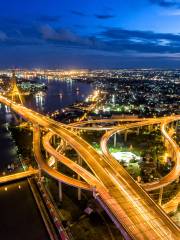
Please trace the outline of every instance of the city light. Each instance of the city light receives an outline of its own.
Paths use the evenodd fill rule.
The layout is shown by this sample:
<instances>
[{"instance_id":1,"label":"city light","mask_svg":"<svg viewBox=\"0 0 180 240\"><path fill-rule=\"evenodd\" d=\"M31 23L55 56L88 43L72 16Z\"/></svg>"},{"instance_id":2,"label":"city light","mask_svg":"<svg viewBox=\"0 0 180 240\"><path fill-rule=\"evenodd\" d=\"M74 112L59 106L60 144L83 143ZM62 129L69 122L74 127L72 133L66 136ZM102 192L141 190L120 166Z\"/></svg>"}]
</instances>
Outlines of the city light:
<instances>
[{"instance_id":1,"label":"city light","mask_svg":"<svg viewBox=\"0 0 180 240\"><path fill-rule=\"evenodd\" d=\"M41 240L54 239L69 240L120 240L180 240L180 69L180 36L179 32L180 0L111 1L105 0L81 1L12 1L1 1L0 32L0 148L1 155L0 168L0 213L0 239L5 240L17 239L22 240L36 239Z\"/></svg>"}]
</instances>

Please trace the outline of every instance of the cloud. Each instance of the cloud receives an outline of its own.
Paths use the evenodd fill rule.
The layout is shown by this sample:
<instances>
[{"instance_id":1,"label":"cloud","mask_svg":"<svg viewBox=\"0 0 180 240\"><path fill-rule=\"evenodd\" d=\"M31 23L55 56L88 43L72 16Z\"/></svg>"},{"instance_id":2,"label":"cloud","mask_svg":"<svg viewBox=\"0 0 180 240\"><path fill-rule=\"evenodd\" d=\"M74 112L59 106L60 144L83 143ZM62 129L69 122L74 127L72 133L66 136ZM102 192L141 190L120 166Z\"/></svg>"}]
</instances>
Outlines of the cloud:
<instances>
[{"instance_id":1,"label":"cloud","mask_svg":"<svg viewBox=\"0 0 180 240\"><path fill-rule=\"evenodd\" d=\"M4 42L5 41L8 39L7 34L4 32L0 30L0 41Z\"/></svg>"},{"instance_id":2,"label":"cloud","mask_svg":"<svg viewBox=\"0 0 180 240\"><path fill-rule=\"evenodd\" d=\"M74 10L72 10L71 13L78 16L82 16L82 17L86 16L86 14L82 12Z\"/></svg>"},{"instance_id":3,"label":"cloud","mask_svg":"<svg viewBox=\"0 0 180 240\"><path fill-rule=\"evenodd\" d=\"M104 20L114 18L115 16L114 15L104 14L105 15L101 14L97 14L94 16L98 19Z\"/></svg>"},{"instance_id":4,"label":"cloud","mask_svg":"<svg viewBox=\"0 0 180 240\"><path fill-rule=\"evenodd\" d=\"M179 41L180 43L180 34L164 33L158 33L151 31L150 31L130 30L118 28L108 28L100 34L104 35L103 36L113 39L120 40L124 39L125 40L133 38L139 39L145 41L155 41L159 39L165 39L171 41Z\"/></svg>"},{"instance_id":5,"label":"cloud","mask_svg":"<svg viewBox=\"0 0 180 240\"><path fill-rule=\"evenodd\" d=\"M98 19L104 20L112 18L116 17L115 16L110 14L95 14L94 16ZM78 11L74 10L72 10L71 13L75 15L84 17L88 15L83 12Z\"/></svg>"},{"instance_id":6,"label":"cloud","mask_svg":"<svg viewBox=\"0 0 180 240\"><path fill-rule=\"evenodd\" d=\"M78 39L79 37L75 34L67 29L62 29L56 30L52 28L52 27L48 25L45 25L40 28L40 32L45 40L50 40L63 41L74 42L78 41Z\"/></svg>"},{"instance_id":7,"label":"cloud","mask_svg":"<svg viewBox=\"0 0 180 240\"><path fill-rule=\"evenodd\" d=\"M92 61L94 66L102 66L103 61L107 67L115 61L115 66L119 66L120 58L123 64L126 60L128 67L130 62L137 65L137 61L141 66L149 61L150 63L155 65L157 59L159 59L159 63L161 63L161 57L174 58L180 59L180 34L162 33L147 31L132 30L117 28L105 28L100 30L99 33L88 35L81 35L76 32L66 28L61 28L53 27L47 23L38 28L30 25L18 30L20 34L10 34L4 31L4 29L0 31L0 43L1 51L8 52L12 55L13 49L18 49L18 57L20 52L24 52L24 56L27 56L28 51L30 55L34 51L32 54L33 64L39 59L42 60L42 53L52 66L60 61L64 64L69 64L69 56L71 55L72 64L77 64L79 59L85 65L85 58L88 65ZM22 64L27 58L23 57ZM72 55L75 58L72 60Z\"/></svg>"},{"instance_id":8,"label":"cloud","mask_svg":"<svg viewBox=\"0 0 180 240\"><path fill-rule=\"evenodd\" d=\"M48 25L44 25L40 30L43 39L48 43L54 44L57 46L61 46L74 48L89 49L98 51L112 52L117 54L126 53L146 53L150 54L155 53L163 54L168 53L180 53L180 34L162 33L157 33L149 31L141 31L129 30L117 28L110 28L94 36L81 36L67 29L55 29Z\"/></svg>"},{"instance_id":9,"label":"cloud","mask_svg":"<svg viewBox=\"0 0 180 240\"><path fill-rule=\"evenodd\" d=\"M38 30L37 26L33 25L33 23L20 24L18 20L14 21L13 20L8 18L5 22L3 18L0 18L0 40L1 46L25 46L25 45L29 46L36 45L42 43L42 41L40 38L40 34Z\"/></svg>"},{"instance_id":10,"label":"cloud","mask_svg":"<svg viewBox=\"0 0 180 240\"><path fill-rule=\"evenodd\" d=\"M73 32L68 29L55 29L48 25L45 25L40 28L40 33L42 34L42 38L48 42L53 43L57 45L58 44L66 46L81 47L86 47L88 48L94 46L96 43L96 41L98 46L98 42L94 36L89 37L87 36L80 36L77 34Z\"/></svg>"},{"instance_id":11,"label":"cloud","mask_svg":"<svg viewBox=\"0 0 180 240\"><path fill-rule=\"evenodd\" d=\"M37 18L37 20L41 22L58 22L60 18L60 16L55 16L43 15Z\"/></svg>"},{"instance_id":12,"label":"cloud","mask_svg":"<svg viewBox=\"0 0 180 240\"><path fill-rule=\"evenodd\" d=\"M121 55L122 54L166 54L168 53L173 54L180 53L180 34L164 33L160 33L151 31L147 31L131 30L119 28L106 28L100 29L98 33L94 34L87 34L83 35L78 33L77 31L73 31L67 28L59 28L52 26L49 24L44 24L40 26L33 25L21 26L18 29L17 27L15 32L9 30L1 29L0 34L0 39L1 45L14 46L28 46L37 45L46 47L52 50L59 47L62 49L66 49L70 48L79 50L78 54L80 54L80 51L84 52L86 50L93 52L94 51L101 53Z\"/></svg>"},{"instance_id":13,"label":"cloud","mask_svg":"<svg viewBox=\"0 0 180 240\"><path fill-rule=\"evenodd\" d=\"M107 44L106 49L107 51L122 52L127 52L146 53L150 54L151 53L157 53L161 54L170 53L180 53L180 35L178 34L164 33L158 33L150 31L141 31L129 30L117 28L110 28L101 33L101 35L102 36Z\"/></svg>"},{"instance_id":14,"label":"cloud","mask_svg":"<svg viewBox=\"0 0 180 240\"><path fill-rule=\"evenodd\" d=\"M149 0L152 4L156 4L162 7L167 7L165 8L173 7L180 8L180 1L176 0Z\"/></svg>"}]
</instances>

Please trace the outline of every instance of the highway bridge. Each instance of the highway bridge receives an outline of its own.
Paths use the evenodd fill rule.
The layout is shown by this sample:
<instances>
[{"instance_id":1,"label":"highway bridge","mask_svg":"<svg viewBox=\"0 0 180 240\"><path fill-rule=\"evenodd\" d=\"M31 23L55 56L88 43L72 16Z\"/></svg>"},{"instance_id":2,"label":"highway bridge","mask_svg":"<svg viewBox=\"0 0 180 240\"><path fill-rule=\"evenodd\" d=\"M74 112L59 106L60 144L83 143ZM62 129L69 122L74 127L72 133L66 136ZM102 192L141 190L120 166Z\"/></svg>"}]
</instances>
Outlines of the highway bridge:
<instances>
[{"instance_id":1,"label":"highway bridge","mask_svg":"<svg viewBox=\"0 0 180 240\"><path fill-rule=\"evenodd\" d=\"M9 182L18 180L29 177L38 173L39 171L35 169L30 169L32 170L29 170L17 173L11 174L4 176L0 177L0 184L8 183Z\"/></svg>"},{"instance_id":2,"label":"highway bridge","mask_svg":"<svg viewBox=\"0 0 180 240\"><path fill-rule=\"evenodd\" d=\"M168 117L155 119L149 119L145 121L137 122L120 126L116 127L115 127L111 130L105 133L102 138L100 143L102 151L108 162L112 162L110 163L115 167L117 171L121 172L121 167L119 164L111 154L109 151L108 146L108 142L111 136L112 136L116 133L120 133L130 129L133 129L139 127L152 125L157 124L161 124L161 131L166 140L168 141L172 148L175 154L174 158L175 162L175 165L169 174L162 178L158 181L150 183L144 184L143 185L146 191L149 191L161 188L176 180L179 177L180 173L180 150L178 144L170 137L166 131L166 126L171 122L180 120L180 116L172 116Z\"/></svg>"},{"instance_id":3,"label":"highway bridge","mask_svg":"<svg viewBox=\"0 0 180 240\"><path fill-rule=\"evenodd\" d=\"M157 205L149 196L142 187L138 185L126 171L123 167L119 166L118 171L116 168L116 162L112 158L99 155L92 146L91 146L79 136L70 130L66 126L27 108L10 100L3 96L0 96L0 102L10 107L14 111L27 121L31 122L34 126L34 148L36 159L40 169L48 174L60 182L64 182L70 185L80 187L84 189L90 189L95 197L106 211L119 229L123 235L125 239L160 239L164 240L175 239L175 240L180 239L180 233L179 229L165 213L162 208ZM68 177L47 166L41 155L40 142L41 138L40 127L58 136L68 143L79 155L92 171L88 173L77 166L73 169L82 177L84 181L73 179L68 179ZM55 156L59 161L63 161L70 167L72 161L66 158L62 159L62 154L55 155L55 149L50 148L47 141L48 137L42 140L46 151ZM146 124L155 124L163 122L159 119L153 119L155 120L146 121ZM171 120L176 120L175 115Z\"/></svg>"}]
</instances>

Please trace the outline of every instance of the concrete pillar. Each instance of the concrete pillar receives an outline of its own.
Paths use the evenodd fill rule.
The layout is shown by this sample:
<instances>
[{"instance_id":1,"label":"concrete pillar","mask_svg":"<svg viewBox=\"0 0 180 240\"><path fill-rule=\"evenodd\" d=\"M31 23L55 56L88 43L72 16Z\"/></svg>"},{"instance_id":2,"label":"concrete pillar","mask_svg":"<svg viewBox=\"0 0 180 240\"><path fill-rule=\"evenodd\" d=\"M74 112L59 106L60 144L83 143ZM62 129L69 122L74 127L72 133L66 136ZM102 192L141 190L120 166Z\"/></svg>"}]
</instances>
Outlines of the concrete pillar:
<instances>
[{"instance_id":1,"label":"concrete pillar","mask_svg":"<svg viewBox=\"0 0 180 240\"><path fill-rule=\"evenodd\" d=\"M178 184L180 179L180 178L179 176L176 180L177 185Z\"/></svg>"},{"instance_id":2,"label":"concrete pillar","mask_svg":"<svg viewBox=\"0 0 180 240\"><path fill-rule=\"evenodd\" d=\"M127 142L128 131L126 130L124 134L124 142Z\"/></svg>"},{"instance_id":3,"label":"concrete pillar","mask_svg":"<svg viewBox=\"0 0 180 240\"><path fill-rule=\"evenodd\" d=\"M78 201L82 200L81 199L81 188L78 188Z\"/></svg>"},{"instance_id":4,"label":"concrete pillar","mask_svg":"<svg viewBox=\"0 0 180 240\"><path fill-rule=\"evenodd\" d=\"M114 137L114 149L116 147L117 139L117 134L115 132Z\"/></svg>"},{"instance_id":5,"label":"concrete pillar","mask_svg":"<svg viewBox=\"0 0 180 240\"><path fill-rule=\"evenodd\" d=\"M148 131L151 132L152 130L152 125L148 125Z\"/></svg>"},{"instance_id":6,"label":"concrete pillar","mask_svg":"<svg viewBox=\"0 0 180 240\"><path fill-rule=\"evenodd\" d=\"M57 171L58 163L57 159L56 158L55 161L54 167Z\"/></svg>"},{"instance_id":7,"label":"concrete pillar","mask_svg":"<svg viewBox=\"0 0 180 240\"><path fill-rule=\"evenodd\" d=\"M176 121L175 126L175 130L177 133L178 125L178 121Z\"/></svg>"},{"instance_id":8,"label":"concrete pillar","mask_svg":"<svg viewBox=\"0 0 180 240\"><path fill-rule=\"evenodd\" d=\"M62 201L62 182L60 181L58 182L59 186L59 200Z\"/></svg>"},{"instance_id":9,"label":"concrete pillar","mask_svg":"<svg viewBox=\"0 0 180 240\"><path fill-rule=\"evenodd\" d=\"M47 160L49 157L48 153L49 152L45 151L45 156Z\"/></svg>"},{"instance_id":10,"label":"concrete pillar","mask_svg":"<svg viewBox=\"0 0 180 240\"><path fill-rule=\"evenodd\" d=\"M158 203L161 207L162 202L163 190L163 186L161 189L160 187L159 198Z\"/></svg>"},{"instance_id":11,"label":"concrete pillar","mask_svg":"<svg viewBox=\"0 0 180 240\"><path fill-rule=\"evenodd\" d=\"M56 135L53 135L52 138L52 143L55 147L56 141Z\"/></svg>"},{"instance_id":12,"label":"concrete pillar","mask_svg":"<svg viewBox=\"0 0 180 240\"><path fill-rule=\"evenodd\" d=\"M40 181L42 176L42 171L39 165L38 164L38 168L39 172L38 170L38 177Z\"/></svg>"},{"instance_id":13,"label":"concrete pillar","mask_svg":"<svg viewBox=\"0 0 180 240\"><path fill-rule=\"evenodd\" d=\"M78 163L81 167L82 165L82 159L78 154Z\"/></svg>"},{"instance_id":14,"label":"concrete pillar","mask_svg":"<svg viewBox=\"0 0 180 240\"><path fill-rule=\"evenodd\" d=\"M138 126L136 134L139 135L140 131L140 128Z\"/></svg>"},{"instance_id":15,"label":"concrete pillar","mask_svg":"<svg viewBox=\"0 0 180 240\"><path fill-rule=\"evenodd\" d=\"M68 142L64 140L63 139L64 142L64 146L67 147L68 146Z\"/></svg>"}]
</instances>

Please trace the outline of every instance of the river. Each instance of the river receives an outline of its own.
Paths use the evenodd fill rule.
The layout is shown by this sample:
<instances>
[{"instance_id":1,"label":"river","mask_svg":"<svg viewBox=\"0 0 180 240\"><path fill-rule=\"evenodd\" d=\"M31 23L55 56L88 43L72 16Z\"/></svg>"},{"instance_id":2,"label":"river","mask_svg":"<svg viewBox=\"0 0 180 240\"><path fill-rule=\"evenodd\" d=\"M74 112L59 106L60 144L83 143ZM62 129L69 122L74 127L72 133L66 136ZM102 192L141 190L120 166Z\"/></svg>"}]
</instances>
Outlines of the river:
<instances>
[{"instance_id":1,"label":"river","mask_svg":"<svg viewBox=\"0 0 180 240\"><path fill-rule=\"evenodd\" d=\"M22 240L45 240L49 238L32 194L28 184L27 180L0 186L0 209L1 213L0 222L0 239L4 239L9 240L13 239ZM59 81L49 80L51 81L44 80L49 85L45 95L40 97L36 97L34 96L26 102L26 105L37 111L45 113L52 112L58 109L60 109L79 101L83 100L91 93L92 89L90 85L84 83L73 81ZM19 160L16 147L10 132L8 129L8 125L12 118L12 114L9 109L2 105L0 105L0 147L1 151L0 166L0 175L2 176L3 172L7 172L7 166L12 163L20 163Z\"/></svg>"}]
</instances>

